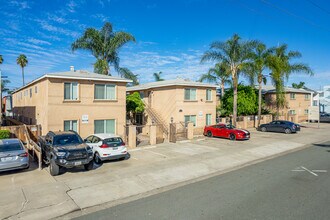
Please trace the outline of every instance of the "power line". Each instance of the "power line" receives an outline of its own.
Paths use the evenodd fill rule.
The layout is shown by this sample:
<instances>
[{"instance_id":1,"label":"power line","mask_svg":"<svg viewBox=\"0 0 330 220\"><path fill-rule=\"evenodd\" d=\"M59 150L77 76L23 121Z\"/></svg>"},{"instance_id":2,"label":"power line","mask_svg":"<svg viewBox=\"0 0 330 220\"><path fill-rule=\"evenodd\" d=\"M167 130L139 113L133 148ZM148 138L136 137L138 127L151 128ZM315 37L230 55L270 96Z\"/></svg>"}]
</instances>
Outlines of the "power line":
<instances>
[{"instance_id":1,"label":"power line","mask_svg":"<svg viewBox=\"0 0 330 220\"><path fill-rule=\"evenodd\" d=\"M326 9L322 7L310 0L305 0L307 1L311 4L315 6L317 8L318 8L324 12L330 15L330 11L329 11Z\"/></svg>"},{"instance_id":2,"label":"power line","mask_svg":"<svg viewBox=\"0 0 330 220\"><path fill-rule=\"evenodd\" d=\"M320 26L317 24L301 16L299 16L287 10L277 6L265 0L259 0L263 3L280 11L286 14L294 17L303 21L308 24L321 29L328 31L330 31L330 30L321 26Z\"/></svg>"}]
</instances>

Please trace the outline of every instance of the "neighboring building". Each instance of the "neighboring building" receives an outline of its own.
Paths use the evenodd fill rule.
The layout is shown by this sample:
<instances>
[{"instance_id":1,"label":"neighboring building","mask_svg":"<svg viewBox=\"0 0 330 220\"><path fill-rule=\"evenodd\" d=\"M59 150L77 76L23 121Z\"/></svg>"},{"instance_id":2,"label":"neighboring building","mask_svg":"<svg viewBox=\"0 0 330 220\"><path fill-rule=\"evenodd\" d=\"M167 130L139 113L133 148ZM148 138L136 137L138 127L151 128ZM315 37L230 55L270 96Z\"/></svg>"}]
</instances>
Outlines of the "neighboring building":
<instances>
[{"instance_id":1,"label":"neighboring building","mask_svg":"<svg viewBox=\"0 0 330 220\"><path fill-rule=\"evenodd\" d=\"M13 115L15 119L27 124L41 124L42 128L42 134L46 134L48 131L69 130L75 130L83 137L93 133L114 133L120 135L124 135L124 127L126 120L126 84L132 81L122 78L97 74L81 70L75 71L71 66L71 70L67 72L48 73L13 92Z\"/></svg>"},{"instance_id":2,"label":"neighboring building","mask_svg":"<svg viewBox=\"0 0 330 220\"><path fill-rule=\"evenodd\" d=\"M7 95L2 98L2 112L5 116L10 117L14 116L13 115L12 108L12 97L11 95Z\"/></svg>"},{"instance_id":3,"label":"neighboring building","mask_svg":"<svg viewBox=\"0 0 330 220\"><path fill-rule=\"evenodd\" d=\"M298 117L298 121L300 122L308 120L308 108L313 105L313 96L314 92L311 90L301 89L297 89L289 87L285 87L284 89L285 91L286 105L284 108L280 109L280 115L285 117L283 118L287 119L291 116L296 116ZM265 96L265 101L267 108L271 111L275 113L276 111L276 106L275 102L276 98L276 91L274 87L272 86L263 86L263 92Z\"/></svg>"},{"instance_id":4,"label":"neighboring building","mask_svg":"<svg viewBox=\"0 0 330 220\"><path fill-rule=\"evenodd\" d=\"M141 117L137 119L137 123L142 124L151 124L152 122L161 123L168 130L169 125L171 122L185 125L184 124L189 121L193 122L195 127L194 132L196 134L201 134L205 125L210 125L216 123L216 86L204 83L189 81L191 80L179 79L170 80L154 82L126 88L129 93L138 92L140 93L141 97L146 105L146 112L148 117Z\"/></svg>"},{"instance_id":5,"label":"neighboring building","mask_svg":"<svg viewBox=\"0 0 330 220\"><path fill-rule=\"evenodd\" d=\"M330 85L326 85L328 86L324 86L322 91L319 91L319 96L320 108L320 112L324 113L322 112L330 113Z\"/></svg>"}]
</instances>

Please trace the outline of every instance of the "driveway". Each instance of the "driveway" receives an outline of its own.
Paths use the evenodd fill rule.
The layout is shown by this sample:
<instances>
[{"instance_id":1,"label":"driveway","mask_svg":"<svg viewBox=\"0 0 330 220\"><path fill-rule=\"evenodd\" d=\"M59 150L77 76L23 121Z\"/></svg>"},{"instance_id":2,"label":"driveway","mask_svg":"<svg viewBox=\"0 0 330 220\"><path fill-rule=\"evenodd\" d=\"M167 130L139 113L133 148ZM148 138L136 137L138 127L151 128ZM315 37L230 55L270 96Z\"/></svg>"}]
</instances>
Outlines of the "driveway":
<instances>
[{"instance_id":1,"label":"driveway","mask_svg":"<svg viewBox=\"0 0 330 220\"><path fill-rule=\"evenodd\" d=\"M34 165L29 170L3 173L0 177L0 218L50 219L72 212L67 218L98 210L143 197L216 175L254 163L285 153L303 148L305 145L313 143L317 144L329 140L328 136L330 124L322 124L320 129L310 127L304 128L297 134L263 133L251 129L251 141L230 141L225 139L200 137L188 142L174 143L165 143L155 146L148 146L131 150L129 159L124 161L107 162L87 172L82 168L71 169L59 176L51 177L46 168L39 172Z\"/></svg>"}]
</instances>

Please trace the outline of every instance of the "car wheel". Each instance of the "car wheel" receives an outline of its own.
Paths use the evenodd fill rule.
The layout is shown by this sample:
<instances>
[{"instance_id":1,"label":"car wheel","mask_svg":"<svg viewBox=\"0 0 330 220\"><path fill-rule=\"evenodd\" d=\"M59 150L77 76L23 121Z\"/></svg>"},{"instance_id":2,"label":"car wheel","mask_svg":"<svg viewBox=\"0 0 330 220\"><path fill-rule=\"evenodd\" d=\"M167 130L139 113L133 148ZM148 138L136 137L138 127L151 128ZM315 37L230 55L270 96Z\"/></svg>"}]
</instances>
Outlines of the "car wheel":
<instances>
[{"instance_id":1,"label":"car wheel","mask_svg":"<svg viewBox=\"0 0 330 220\"><path fill-rule=\"evenodd\" d=\"M96 164L101 164L102 163L102 159L101 161L100 156L98 152L96 152L94 156L94 160Z\"/></svg>"},{"instance_id":2,"label":"car wheel","mask_svg":"<svg viewBox=\"0 0 330 220\"><path fill-rule=\"evenodd\" d=\"M85 170L87 170L88 171L93 169L93 163L94 163L92 159L89 163L84 165Z\"/></svg>"},{"instance_id":3,"label":"car wheel","mask_svg":"<svg viewBox=\"0 0 330 220\"><path fill-rule=\"evenodd\" d=\"M49 168L50 170L50 174L53 176L55 176L59 174L60 168L57 164L56 164L54 159L51 159Z\"/></svg>"},{"instance_id":4,"label":"car wheel","mask_svg":"<svg viewBox=\"0 0 330 220\"><path fill-rule=\"evenodd\" d=\"M292 133L291 129L287 128L283 131L287 134L288 134Z\"/></svg>"},{"instance_id":5,"label":"car wheel","mask_svg":"<svg viewBox=\"0 0 330 220\"><path fill-rule=\"evenodd\" d=\"M267 131L266 127L262 127L261 130L262 132L266 132Z\"/></svg>"},{"instance_id":6,"label":"car wheel","mask_svg":"<svg viewBox=\"0 0 330 220\"><path fill-rule=\"evenodd\" d=\"M236 138L235 134L230 134L229 139L233 141L237 139Z\"/></svg>"},{"instance_id":7,"label":"car wheel","mask_svg":"<svg viewBox=\"0 0 330 220\"><path fill-rule=\"evenodd\" d=\"M211 131L208 131L207 134L208 137L212 137L213 135Z\"/></svg>"}]
</instances>

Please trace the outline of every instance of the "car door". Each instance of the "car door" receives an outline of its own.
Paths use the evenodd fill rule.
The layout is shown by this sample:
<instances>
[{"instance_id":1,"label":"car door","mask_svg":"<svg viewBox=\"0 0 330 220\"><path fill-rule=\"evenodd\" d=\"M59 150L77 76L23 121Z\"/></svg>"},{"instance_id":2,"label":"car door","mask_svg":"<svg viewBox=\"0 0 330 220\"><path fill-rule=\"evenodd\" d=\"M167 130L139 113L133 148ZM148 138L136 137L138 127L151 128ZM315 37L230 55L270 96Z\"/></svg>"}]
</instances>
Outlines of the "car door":
<instances>
[{"instance_id":1,"label":"car door","mask_svg":"<svg viewBox=\"0 0 330 220\"><path fill-rule=\"evenodd\" d=\"M272 132L276 131L277 121L273 121L270 123L269 124L266 128L267 128L267 131L271 131Z\"/></svg>"},{"instance_id":2,"label":"car door","mask_svg":"<svg viewBox=\"0 0 330 220\"><path fill-rule=\"evenodd\" d=\"M218 136L221 137L226 137L227 133L227 130L225 125L219 125L218 132L219 130Z\"/></svg>"},{"instance_id":3,"label":"car door","mask_svg":"<svg viewBox=\"0 0 330 220\"><path fill-rule=\"evenodd\" d=\"M88 136L85 140L85 143L92 148L93 152L94 154L95 152L95 143L94 145L93 140L94 136L92 135Z\"/></svg>"}]
</instances>

